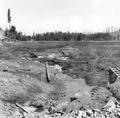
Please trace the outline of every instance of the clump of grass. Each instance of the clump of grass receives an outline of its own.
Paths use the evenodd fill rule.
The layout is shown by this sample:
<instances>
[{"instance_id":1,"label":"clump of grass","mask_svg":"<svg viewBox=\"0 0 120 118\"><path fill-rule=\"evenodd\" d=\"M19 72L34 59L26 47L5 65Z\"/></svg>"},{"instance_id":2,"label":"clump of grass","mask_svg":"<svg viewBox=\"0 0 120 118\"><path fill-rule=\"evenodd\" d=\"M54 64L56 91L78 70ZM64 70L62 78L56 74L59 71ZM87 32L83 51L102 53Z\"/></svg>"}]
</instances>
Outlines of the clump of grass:
<instances>
[{"instance_id":1,"label":"clump of grass","mask_svg":"<svg viewBox=\"0 0 120 118\"><path fill-rule=\"evenodd\" d=\"M9 93L11 94L7 94L2 100L10 103L14 103L15 104L16 103L23 104L29 100L30 98L31 97L27 95L29 94L23 93Z\"/></svg>"},{"instance_id":2,"label":"clump of grass","mask_svg":"<svg viewBox=\"0 0 120 118\"><path fill-rule=\"evenodd\" d=\"M33 85L28 86L20 85L17 86L9 89L10 90L5 90L5 94L4 95L3 100L8 102L11 103L18 103L23 104L31 100L32 97L33 99L33 96L36 97L36 94L41 94L42 92L41 88L38 86L33 84Z\"/></svg>"}]
</instances>

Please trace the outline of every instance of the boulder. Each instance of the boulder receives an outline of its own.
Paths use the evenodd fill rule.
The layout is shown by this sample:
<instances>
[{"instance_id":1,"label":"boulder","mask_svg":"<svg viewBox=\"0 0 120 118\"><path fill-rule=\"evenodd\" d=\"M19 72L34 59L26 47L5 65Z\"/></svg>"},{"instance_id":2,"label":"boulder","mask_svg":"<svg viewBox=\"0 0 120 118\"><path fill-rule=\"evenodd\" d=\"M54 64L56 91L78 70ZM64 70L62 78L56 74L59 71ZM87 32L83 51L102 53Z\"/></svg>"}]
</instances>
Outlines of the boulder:
<instances>
[{"instance_id":1,"label":"boulder","mask_svg":"<svg viewBox=\"0 0 120 118\"><path fill-rule=\"evenodd\" d=\"M116 107L116 106L113 100L109 100L105 106L104 105L103 109L109 112L112 112Z\"/></svg>"}]
</instances>

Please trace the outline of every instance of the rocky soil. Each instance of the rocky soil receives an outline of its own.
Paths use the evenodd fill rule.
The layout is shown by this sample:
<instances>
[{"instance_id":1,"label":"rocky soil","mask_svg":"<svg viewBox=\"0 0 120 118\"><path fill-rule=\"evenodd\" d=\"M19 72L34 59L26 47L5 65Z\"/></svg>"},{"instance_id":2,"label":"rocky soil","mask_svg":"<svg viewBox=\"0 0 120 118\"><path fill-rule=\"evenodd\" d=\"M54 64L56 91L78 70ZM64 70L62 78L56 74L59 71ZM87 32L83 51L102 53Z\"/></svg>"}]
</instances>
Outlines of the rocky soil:
<instances>
[{"instance_id":1,"label":"rocky soil","mask_svg":"<svg viewBox=\"0 0 120 118\"><path fill-rule=\"evenodd\" d=\"M1 43L0 48L0 118L76 118L87 118L85 117L92 118L103 118L108 117L115 118L120 117L120 105L117 99L113 95L113 93L108 85L107 86L108 81L106 67L106 65L102 66L96 67L98 57L96 57L95 53L89 54L83 53L78 47L65 46L57 48L38 49L35 45L31 48L16 42L16 44L12 43Z\"/></svg>"}]
</instances>

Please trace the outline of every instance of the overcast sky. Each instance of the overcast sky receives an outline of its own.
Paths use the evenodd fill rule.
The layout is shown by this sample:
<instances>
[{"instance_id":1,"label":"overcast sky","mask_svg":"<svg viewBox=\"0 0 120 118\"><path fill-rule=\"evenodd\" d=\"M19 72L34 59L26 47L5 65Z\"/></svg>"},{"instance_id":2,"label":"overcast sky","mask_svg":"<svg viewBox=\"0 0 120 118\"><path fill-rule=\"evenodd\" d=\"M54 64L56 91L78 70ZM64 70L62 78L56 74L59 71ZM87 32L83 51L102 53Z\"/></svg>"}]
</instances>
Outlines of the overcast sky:
<instances>
[{"instance_id":1,"label":"overcast sky","mask_svg":"<svg viewBox=\"0 0 120 118\"><path fill-rule=\"evenodd\" d=\"M106 27L114 26L115 27L120 27L120 0L0 0L0 27L4 28L7 26L8 28L7 17L7 11L9 7L11 9L12 25L15 25L18 31L19 30L27 33L31 33L33 32L37 33L39 32L56 31L85 32L89 32L104 31Z\"/></svg>"}]
</instances>

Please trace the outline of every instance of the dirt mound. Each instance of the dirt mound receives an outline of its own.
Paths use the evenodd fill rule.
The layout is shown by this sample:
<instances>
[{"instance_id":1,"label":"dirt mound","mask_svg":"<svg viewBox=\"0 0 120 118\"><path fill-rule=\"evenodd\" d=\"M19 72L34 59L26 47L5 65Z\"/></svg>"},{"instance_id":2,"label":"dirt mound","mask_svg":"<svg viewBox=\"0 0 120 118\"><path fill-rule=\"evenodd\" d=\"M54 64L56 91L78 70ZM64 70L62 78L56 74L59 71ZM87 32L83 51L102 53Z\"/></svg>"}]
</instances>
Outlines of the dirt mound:
<instances>
[{"instance_id":1,"label":"dirt mound","mask_svg":"<svg viewBox=\"0 0 120 118\"><path fill-rule=\"evenodd\" d=\"M0 40L5 39L5 33L0 27Z\"/></svg>"}]
</instances>

